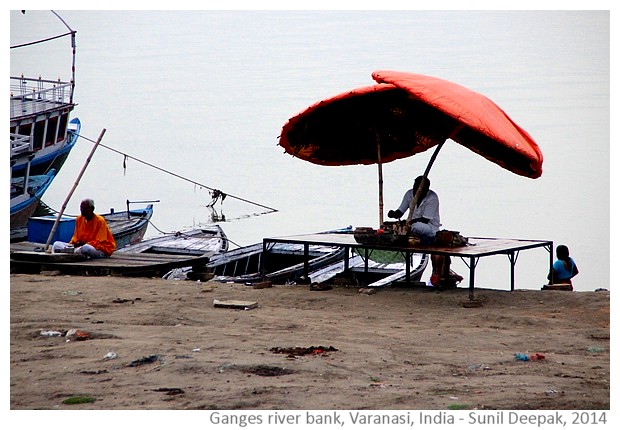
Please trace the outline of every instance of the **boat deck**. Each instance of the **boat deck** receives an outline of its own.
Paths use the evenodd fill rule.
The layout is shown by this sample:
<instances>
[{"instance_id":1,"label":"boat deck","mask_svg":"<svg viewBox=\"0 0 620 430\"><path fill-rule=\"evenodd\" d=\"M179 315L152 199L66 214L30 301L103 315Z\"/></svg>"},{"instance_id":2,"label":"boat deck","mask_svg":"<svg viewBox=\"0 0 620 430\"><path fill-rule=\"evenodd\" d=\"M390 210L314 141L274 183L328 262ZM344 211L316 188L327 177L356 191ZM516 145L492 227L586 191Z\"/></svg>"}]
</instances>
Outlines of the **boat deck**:
<instances>
[{"instance_id":1,"label":"boat deck","mask_svg":"<svg viewBox=\"0 0 620 430\"><path fill-rule=\"evenodd\" d=\"M46 112L55 111L66 109L72 109L75 105L71 101L71 96L73 91L71 82L65 82L19 77L11 77L10 90L11 90L10 105L10 115L11 121L16 121L22 118L41 114Z\"/></svg>"},{"instance_id":2,"label":"boat deck","mask_svg":"<svg viewBox=\"0 0 620 430\"><path fill-rule=\"evenodd\" d=\"M333 246L342 246L347 250L344 255L349 255L348 250L352 248L361 249L366 253L374 249L379 249L403 252L406 256L407 266L409 261L409 256L413 253L425 253L431 255L440 255L460 257L469 268L469 297L473 299L475 280L475 271L479 258L494 255L507 255L510 263L510 289L514 291L514 271L519 251L543 247L549 252L549 265L551 269L553 262L553 241L543 240L500 238L468 237L468 246L454 247L427 245L409 245L360 244L356 241L353 234L331 233L321 233L268 238L263 239L263 246L267 248L274 243L291 243L304 244L305 247L318 244ZM407 267L407 280L409 280L410 267Z\"/></svg>"},{"instance_id":3,"label":"boat deck","mask_svg":"<svg viewBox=\"0 0 620 430\"><path fill-rule=\"evenodd\" d=\"M35 252L35 248L41 248L45 245L31 242L17 242L10 245L11 256L10 261L11 273L39 273L43 271L58 271L64 274L90 276L126 276L159 277L173 269L184 267L202 267L210 260L208 256L196 256L168 255L141 253L127 253L115 252L109 258L90 259L79 261L64 261L57 257L61 254L49 254L42 252Z\"/></svg>"}]
</instances>

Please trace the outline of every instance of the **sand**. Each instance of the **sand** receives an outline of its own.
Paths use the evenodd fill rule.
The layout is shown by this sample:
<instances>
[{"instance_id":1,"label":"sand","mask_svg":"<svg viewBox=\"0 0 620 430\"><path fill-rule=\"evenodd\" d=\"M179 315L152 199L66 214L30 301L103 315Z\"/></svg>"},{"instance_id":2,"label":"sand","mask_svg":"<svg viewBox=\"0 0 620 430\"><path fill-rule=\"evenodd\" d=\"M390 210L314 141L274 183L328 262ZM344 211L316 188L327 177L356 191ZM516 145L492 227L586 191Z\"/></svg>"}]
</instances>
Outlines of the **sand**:
<instances>
[{"instance_id":1,"label":"sand","mask_svg":"<svg viewBox=\"0 0 620 430\"><path fill-rule=\"evenodd\" d=\"M367 295L352 286L337 286L327 291L311 291L307 285L276 285L262 290L240 284L115 277L87 277L13 274L10 278L10 409L87 410L318 410L610 410L610 292L524 291L474 290L481 307L464 307L469 295L465 287L440 292L427 288L386 288ZM248 308L214 307L214 301L243 302Z\"/></svg>"}]
</instances>

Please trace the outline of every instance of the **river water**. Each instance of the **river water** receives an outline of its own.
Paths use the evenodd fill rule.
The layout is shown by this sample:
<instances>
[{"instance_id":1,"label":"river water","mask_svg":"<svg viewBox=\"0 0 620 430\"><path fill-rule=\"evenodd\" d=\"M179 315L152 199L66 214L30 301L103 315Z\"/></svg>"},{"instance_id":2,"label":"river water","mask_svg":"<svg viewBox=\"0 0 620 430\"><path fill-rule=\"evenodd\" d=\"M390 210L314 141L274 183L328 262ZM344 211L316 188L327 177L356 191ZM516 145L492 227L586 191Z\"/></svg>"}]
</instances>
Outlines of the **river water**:
<instances>
[{"instance_id":1,"label":"river water","mask_svg":"<svg viewBox=\"0 0 620 430\"><path fill-rule=\"evenodd\" d=\"M127 158L105 147L98 148L67 207L67 213L77 214L81 198L93 197L99 212L124 208L126 200L159 200L146 237L212 222L210 189L220 190L229 196L215 205L216 215L228 219L221 224L232 242L240 246L261 241L263 237L307 233L349 226L378 226L378 178L376 166L321 167L285 155L276 142L286 120L316 101L350 89L374 83L370 74L375 70L397 70L436 76L458 83L490 97L535 138L544 155L543 177L533 180L515 175L448 140L430 172L431 186L440 196L443 227L468 235L552 240L569 246L581 272L574 282L577 291L610 287L610 11L60 11L60 15L77 33L75 116L82 120L82 137L43 200L54 209L60 209L98 136L106 129L101 143L131 157ZM64 38L39 47L11 50L10 74L71 77L69 39ZM424 171L431 152L384 164L384 198L386 210L396 208L413 179ZM65 33L66 27L49 11L10 12L11 45ZM546 280L548 253L543 248L521 252L516 264L516 289L539 289ZM477 267L476 286L497 289L509 288L509 262L505 256L483 257ZM468 268L456 258L453 268L467 277ZM278 210L265 215L266 207Z\"/></svg>"}]
</instances>

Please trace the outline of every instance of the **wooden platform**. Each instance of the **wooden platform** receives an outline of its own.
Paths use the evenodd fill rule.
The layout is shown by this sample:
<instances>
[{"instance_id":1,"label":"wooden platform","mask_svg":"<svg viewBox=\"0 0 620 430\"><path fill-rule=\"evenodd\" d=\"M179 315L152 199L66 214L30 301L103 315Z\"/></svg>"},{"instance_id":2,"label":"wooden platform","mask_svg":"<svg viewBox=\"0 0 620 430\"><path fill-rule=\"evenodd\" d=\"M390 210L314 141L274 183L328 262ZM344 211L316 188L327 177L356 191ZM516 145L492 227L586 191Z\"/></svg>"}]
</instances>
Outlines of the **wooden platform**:
<instances>
[{"instance_id":1,"label":"wooden platform","mask_svg":"<svg viewBox=\"0 0 620 430\"><path fill-rule=\"evenodd\" d=\"M321 233L319 234L311 234L269 238L263 239L264 249L275 243L295 243L302 244L306 247L312 244L319 244L331 246L342 246L347 250L344 255L349 255L348 250L352 248L361 249L366 253L370 250L378 249L403 252L406 256L406 261L409 262L409 255L413 253L425 253L431 255L440 255L460 257L470 269L469 278L469 285L470 297L473 301L475 269L480 257L505 254L508 258L510 263L510 288L514 291L514 271L519 251L542 247L549 251L549 265L551 269L553 262L553 241L542 240L500 238L470 237L468 246L453 247L426 245L409 245L359 244L351 233ZM348 267L346 260L344 267Z\"/></svg>"},{"instance_id":2,"label":"wooden platform","mask_svg":"<svg viewBox=\"0 0 620 430\"><path fill-rule=\"evenodd\" d=\"M165 255L141 253L126 253L116 252L107 258L89 259L78 261L71 258L58 258L59 254L47 254L41 251L34 251L38 248L42 249L45 245L31 242L19 242L10 244L10 265L11 273L39 273L43 271L58 271L64 274L72 275L105 276L109 275L120 276L160 277L174 268L189 267L200 267L206 265L210 259L207 255L202 256Z\"/></svg>"}]
</instances>

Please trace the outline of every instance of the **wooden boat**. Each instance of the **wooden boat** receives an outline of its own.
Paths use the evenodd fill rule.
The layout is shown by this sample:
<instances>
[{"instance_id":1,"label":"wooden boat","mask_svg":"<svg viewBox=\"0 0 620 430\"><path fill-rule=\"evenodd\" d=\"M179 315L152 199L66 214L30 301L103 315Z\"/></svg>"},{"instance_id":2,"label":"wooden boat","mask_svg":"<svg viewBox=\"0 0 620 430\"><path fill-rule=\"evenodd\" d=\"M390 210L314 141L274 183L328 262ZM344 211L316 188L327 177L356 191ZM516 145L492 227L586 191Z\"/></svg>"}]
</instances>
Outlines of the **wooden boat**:
<instances>
[{"instance_id":1,"label":"wooden boat","mask_svg":"<svg viewBox=\"0 0 620 430\"><path fill-rule=\"evenodd\" d=\"M54 168L58 172L75 144L79 128L79 121L70 123L69 118L76 105L73 98L75 86L75 68L71 66L72 74L71 79L43 79L36 71L29 76L10 76L10 129L11 155L33 156L28 162L23 159L11 165L13 177L25 176L27 167L30 167L30 175L42 175ZM52 37L43 40L12 46L10 50L25 48L57 38ZM58 37L70 36L73 59L75 65L75 31L71 31ZM28 25L25 23L16 23L16 25ZM18 18L28 20L27 16Z\"/></svg>"},{"instance_id":2,"label":"wooden boat","mask_svg":"<svg viewBox=\"0 0 620 430\"><path fill-rule=\"evenodd\" d=\"M24 241L10 244L10 267L11 273L39 273L43 271L58 271L66 275L95 276L126 276L159 277L175 268L191 266L196 267L202 267L208 260L208 256L164 255L160 255L145 253L132 253L114 252L109 258L85 259L81 254L57 254L40 252L42 244Z\"/></svg>"},{"instance_id":3,"label":"wooden boat","mask_svg":"<svg viewBox=\"0 0 620 430\"><path fill-rule=\"evenodd\" d=\"M153 214L153 205L149 203L146 207L117 212L112 209L109 213L101 214L108 224L117 244L117 249L134 244L139 243L143 238L147 230L149 222ZM17 229L11 229L11 243L26 241L45 244L57 218L57 215L46 215L28 219L25 227ZM63 215L61 222L72 221L70 227L57 228L53 241L60 240L60 241L69 242L73 234L75 224L73 220L75 216L67 215Z\"/></svg>"},{"instance_id":4,"label":"wooden boat","mask_svg":"<svg viewBox=\"0 0 620 430\"><path fill-rule=\"evenodd\" d=\"M265 251L269 254L265 260L262 242L229 251L225 253L214 255L207 264L207 269L214 275L213 279L222 282L253 283L268 280L275 283L282 283L305 282L301 279L304 273L304 246L297 244L275 244ZM310 245L308 267L310 273L344 258L344 249L339 247L316 245ZM267 265L264 269L265 275L260 274L262 266L266 261Z\"/></svg>"},{"instance_id":5,"label":"wooden boat","mask_svg":"<svg viewBox=\"0 0 620 430\"><path fill-rule=\"evenodd\" d=\"M106 221L116 241L117 250L138 243L143 239L149 224L149 222L153 214L153 205L149 203L146 207L142 208L118 212L112 211L102 215Z\"/></svg>"},{"instance_id":6,"label":"wooden boat","mask_svg":"<svg viewBox=\"0 0 620 430\"><path fill-rule=\"evenodd\" d=\"M347 282L340 281L342 278L349 279L348 285L353 285L370 288L381 287L385 287L406 281L406 266L405 262L386 262L376 261L370 258L367 259L355 253L349 257L348 268L346 271L344 261L339 261L312 272L309 277L312 283L328 284L341 282L347 284ZM411 254L409 282L413 284L417 283L421 284L421 278L423 273L427 266L429 258L428 254Z\"/></svg>"},{"instance_id":7,"label":"wooden boat","mask_svg":"<svg viewBox=\"0 0 620 430\"><path fill-rule=\"evenodd\" d=\"M212 225L210 226L197 228L189 230L181 231L151 238L123 247L117 246L117 252L162 254L173 255L205 255L212 256L216 254L224 253L228 250L229 242L227 237L222 228L218 225Z\"/></svg>"},{"instance_id":8,"label":"wooden boat","mask_svg":"<svg viewBox=\"0 0 620 430\"><path fill-rule=\"evenodd\" d=\"M36 209L43 195L51 184L56 174L56 169L51 169L47 174L41 175L32 175L27 174L22 177L12 177L10 181L10 228L13 229L26 226L30 217Z\"/></svg>"}]
</instances>

